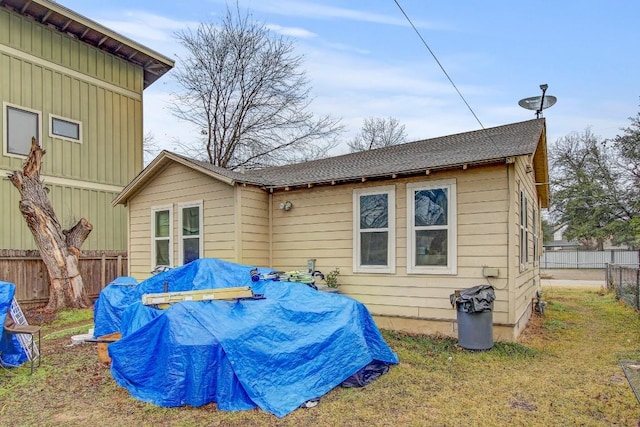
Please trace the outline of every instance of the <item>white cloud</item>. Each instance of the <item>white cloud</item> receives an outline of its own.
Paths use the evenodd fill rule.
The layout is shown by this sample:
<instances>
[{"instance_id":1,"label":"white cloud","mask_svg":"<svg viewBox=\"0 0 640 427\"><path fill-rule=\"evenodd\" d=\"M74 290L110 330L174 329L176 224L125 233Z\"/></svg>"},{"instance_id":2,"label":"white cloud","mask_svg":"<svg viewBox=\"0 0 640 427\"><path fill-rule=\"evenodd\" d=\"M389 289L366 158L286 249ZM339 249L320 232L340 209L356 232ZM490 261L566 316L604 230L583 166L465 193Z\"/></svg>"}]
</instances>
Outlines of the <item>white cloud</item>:
<instances>
[{"instance_id":1,"label":"white cloud","mask_svg":"<svg viewBox=\"0 0 640 427\"><path fill-rule=\"evenodd\" d=\"M317 37L317 34L299 27L285 27L275 24L267 24L266 27L273 32L287 36L298 38L312 38Z\"/></svg>"},{"instance_id":2,"label":"white cloud","mask_svg":"<svg viewBox=\"0 0 640 427\"><path fill-rule=\"evenodd\" d=\"M286 16L295 16L303 18L316 19L324 19L329 18L398 26L408 26L409 24L399 10L395 5L391 5L390 10L394 13L376 13L355 9L329 6L319 3L295 0L273 0L269 1L261 0L253 2L245 2L247 7L251 9ZM447 26L439 23L418 20L413 22L418 28L439 29L447 29Z\"/></svg>"}]
</instances>

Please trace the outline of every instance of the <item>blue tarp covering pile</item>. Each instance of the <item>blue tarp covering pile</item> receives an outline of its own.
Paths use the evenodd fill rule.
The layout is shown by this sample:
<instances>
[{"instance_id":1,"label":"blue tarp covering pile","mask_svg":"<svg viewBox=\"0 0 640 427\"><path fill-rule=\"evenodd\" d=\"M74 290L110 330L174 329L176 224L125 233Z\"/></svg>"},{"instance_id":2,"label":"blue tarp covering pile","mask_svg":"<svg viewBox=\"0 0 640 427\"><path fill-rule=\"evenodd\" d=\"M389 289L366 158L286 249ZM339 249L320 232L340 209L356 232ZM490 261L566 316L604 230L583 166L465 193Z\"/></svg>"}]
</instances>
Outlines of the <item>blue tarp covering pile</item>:
<instances>
[{"instance_id":1,"label":"blue tarp covering pile","mask_svg":"<svg viewBox=\"0 0 640 427\"><path fill-rule=\"evenodd\" d=\"M241 410L259 407L280 417L285 416L305 402L320 397L371 363L396 364L399 360L384 341L369 312L361 303L342 295L319 292L303 284L269 280L251 281L250 267L213 259L202 259L152 277L136 286L114 283L104 289L96 303L95 322L96 336L121 330L123 338L109 345L109 354L112 359L111 371L116 381L138 399L167 407L186 405L198 406L213 402L222 410ZM265 298L229 301L185 302L174 304L165 310L143 305L140 297L146 293L223 288L250 285L255 294L263 294ZM270 271L259 268L261 275Z\"/></svg>"},{"instance_id":2,"label":"blue tarp covering pile","mask_svg":"<svg viewBox=\"0 0 640 427\"><path fill-rule=\"evenodd\" d=\"M15 334L7 334L4 330L4 326L7 316L10 316L9 311L15 292L15 285L12 283L0 281L0 325L2 328L0 338L0 365L7 367L19 366L28 359L26 352L22 348Z\"/></svg>"}]
</instances>

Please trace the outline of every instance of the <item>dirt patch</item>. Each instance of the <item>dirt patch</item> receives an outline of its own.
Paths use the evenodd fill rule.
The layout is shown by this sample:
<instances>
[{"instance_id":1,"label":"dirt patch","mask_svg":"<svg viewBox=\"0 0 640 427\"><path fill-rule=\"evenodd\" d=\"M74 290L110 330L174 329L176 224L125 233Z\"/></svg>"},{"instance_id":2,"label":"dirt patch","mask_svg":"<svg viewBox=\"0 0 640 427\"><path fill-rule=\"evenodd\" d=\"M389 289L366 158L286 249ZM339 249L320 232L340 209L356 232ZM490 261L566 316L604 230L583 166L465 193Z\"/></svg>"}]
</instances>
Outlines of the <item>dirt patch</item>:
<instances>
[{"instance_id":1,"label":"dirt patch","mask_svg":"<svg viewBox=\"0 0 640 427\"><path fill-rule=\"evenodd\" d=\"M25 317L29 325L39 325L50 324L56 320L58 316L56 312L46 310L43 308L34 308L28 310L24 312Z\"/></svg>"}]
</instances>

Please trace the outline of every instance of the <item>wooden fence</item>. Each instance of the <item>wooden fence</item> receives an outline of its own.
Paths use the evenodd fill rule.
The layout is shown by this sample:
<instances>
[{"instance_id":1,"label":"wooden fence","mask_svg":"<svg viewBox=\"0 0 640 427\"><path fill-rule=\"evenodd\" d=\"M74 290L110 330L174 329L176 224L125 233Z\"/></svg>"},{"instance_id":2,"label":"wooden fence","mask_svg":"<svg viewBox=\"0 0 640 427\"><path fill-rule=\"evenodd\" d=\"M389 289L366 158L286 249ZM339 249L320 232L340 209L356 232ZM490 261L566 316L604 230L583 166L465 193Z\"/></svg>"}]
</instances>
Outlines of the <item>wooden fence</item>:
<instances>
[{"instance_id":1,"label":"wooden fence","mask_svg":"<svg viewBox=\"0 0 640 427\"><path fill-rule=\"evenodd\" d=\"M16 284L16 298L22 306L32 307L45 305L49 297L49 283L47 270L39 255L39 251L11 250L0 250L0 280ZM79 268L87 294L93 301L103 288L117 277L128 275L127 268L127 251L82 251L79 263Z\"/></svg>"}]
</instances>

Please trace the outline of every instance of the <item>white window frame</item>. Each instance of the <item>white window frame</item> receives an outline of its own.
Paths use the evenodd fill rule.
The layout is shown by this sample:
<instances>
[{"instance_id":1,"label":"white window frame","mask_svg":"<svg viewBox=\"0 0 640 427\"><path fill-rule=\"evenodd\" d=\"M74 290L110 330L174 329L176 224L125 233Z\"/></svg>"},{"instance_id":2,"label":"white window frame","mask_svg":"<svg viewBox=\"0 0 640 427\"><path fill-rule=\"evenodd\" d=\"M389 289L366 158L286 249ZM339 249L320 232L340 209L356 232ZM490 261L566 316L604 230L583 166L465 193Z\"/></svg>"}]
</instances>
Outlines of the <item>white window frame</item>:
<instances>
[{"instance_id":1,"label":"white window frame","mask_svg":"<svg viewBox=\"0 0 640 427\"><path fill-rule=\"evenodd\" d=\"M442 180L407 183L407 274L430 274L453 275L457 275L457 185L455 179L446 179ZM448 198L447 207L447 226L431 226L415 227L414 219L415 217L415 192L423 190L432 190L435 189L447 189ZM445 229L448 231L447 242L447 266L422 266L416 265L416 241L415 237L416 229Z\"/></svg>"},{"instance_id":2,"label":"white window frame","mask_svg":"<svg viewBox=\"0 0 640 427\"><path fill-rule=\"evenodd\" d=\"M7 102L3 102L2 118L3 126L3 133L2 138L3 148L3 155L9 157L14 157L23 159L28 157L28 154L21 154L9 152L8 146L9 140L9 136L8 109L11 108L34 114L37 116L37 135L33 135L39 144L42 144L42 115L41 111L36 110L13 104ZM29 140L29 147L31 143Z\"/></svg>"},{"instance_id":3,"label":"white window frame","mask_svg":"<svg viewBox=\"0 0 640 427\"><path fill-rule=\"evenodd\" d=\"M355 189L353 192L353 273L380 273L395 274L396 266L396 252L395 248L396 234L396 219L395 212L396 208L395 195L395 185ZM361 265L361 240L360 217L360 197L367 195L375 195L378 194L387 194L388 208L388 223L386 228L382 229L368 229L369 232L380 231L386 231L388 234L387 251L387 265L374 266L370 265Z\"/></svg>"},{"instance_id":4,"label":"white window frame","mask_svg":"<svg viewBox=\"0 0 640 427\"><path fill-rule=\"evenodd\" d=\"M179 265L184 265L184 240L186 239L199 238L199 258L203 258L203 243L204 239L203 226L203 200L183 203L178 204L179 222L178 221L179 239ZM199 235L195 236L183 236L183 210L186 208L191 208L194 207L199 207Z\"/></svg>"},{"instance_id":5,"label":"white window frame","mask_svg":"<svg viewBox=\"0 0 640 427\"><path fill-rule=\"evenodd\" d=\"M83 139L83 134L82 123L83 122L52 114L49 114L49 137L73 142L82 144ZM57 134L54 134L53 131L54 126L53 125L54 120L57 120L74 124L78 126L78 140L70 137Z\"/></svg>"},{"instance_id":6,"label":"white window frame","mask_svg":"<svg viewBox=\"0 0 640 427\"><path fill-rule=\"evenodd\" d=\"M527 270L529 265L529 234L528 211L528 198L524 189L520 187L519 194L519 237L519 248L520 268L521 272Z\"/></svg>"},{"instance_id":7,"label":"white window frame","mask_svg":"<svg viewBox=\"0 0 640 427\"><path fill-rule=\"evenodd\" d=\"M174 267L173 244L173 230L174 226L173 221L173 205L163 205L161 206L155 206L151 208L151 219L150 223L151 227L150 232L151 258L151 271L157 267L156 262L156 240L165 239L167 237L160 238L156 238L155 233L156 226L155 219L156 218L155 213L161 211L169 211L169 237L168 235L169 243L169 267Z\"/></svg>"}]
</instances>

